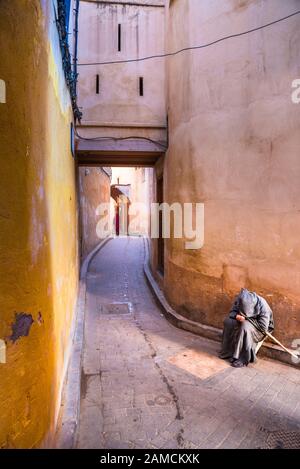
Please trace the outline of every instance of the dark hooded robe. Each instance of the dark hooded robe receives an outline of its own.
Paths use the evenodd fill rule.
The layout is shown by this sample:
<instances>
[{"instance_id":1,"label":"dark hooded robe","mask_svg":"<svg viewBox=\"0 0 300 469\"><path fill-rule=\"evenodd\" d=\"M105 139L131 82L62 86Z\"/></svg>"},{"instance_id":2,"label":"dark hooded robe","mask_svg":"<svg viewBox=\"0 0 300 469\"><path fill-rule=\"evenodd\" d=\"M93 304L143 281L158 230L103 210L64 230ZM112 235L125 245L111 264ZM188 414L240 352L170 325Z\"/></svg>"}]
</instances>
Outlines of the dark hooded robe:
<instances>
[{"instance_id":1,"label":"dark hooded robe","mask_svg":"<svg viewBox=\"0 0 300 469\"><path fill-rule=\"evenodd\" d=\"M236 298L229 315L224 322L224 326L220 358L227 359L238 360L246 365L250 362L255 362L256 358L256 348L258 343L264 339L265 334L257 330L247 319L242 322L236 320L236 315L242 312L246 317L251 318L251 322L255 323L261 331L273 332L274 327L274 323L272 310L265 299L253 292L243 289Z\"/></svg>"}]
</instances>

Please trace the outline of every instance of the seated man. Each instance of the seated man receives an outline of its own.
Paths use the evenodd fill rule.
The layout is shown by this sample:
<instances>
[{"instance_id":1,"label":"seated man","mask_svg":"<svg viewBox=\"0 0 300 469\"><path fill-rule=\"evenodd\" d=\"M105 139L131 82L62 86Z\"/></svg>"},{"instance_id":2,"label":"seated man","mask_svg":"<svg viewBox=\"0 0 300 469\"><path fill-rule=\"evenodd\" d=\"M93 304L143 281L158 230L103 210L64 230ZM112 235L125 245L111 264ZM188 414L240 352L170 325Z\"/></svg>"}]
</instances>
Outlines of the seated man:
<instances>
[{"instance_id":1,"label":"seated man","mask_svg":"<svg viewBox=\"0 0 300 469\"><path fill-rule=\"evenodd\" d=\"M274 328L273 314L271 309L265 299L253 292L251 292L246 289L242 289L236 298L228 318L225 318L222 343L222 349L219 357L223 359L230 359L231 363L233 367L240 367L247 366L249 362L255 362L256 358L256 346L265 336L263 331L272 332ZM247 320L244 316L251 318L251 322Z\"/></svg>"}]
</instances>

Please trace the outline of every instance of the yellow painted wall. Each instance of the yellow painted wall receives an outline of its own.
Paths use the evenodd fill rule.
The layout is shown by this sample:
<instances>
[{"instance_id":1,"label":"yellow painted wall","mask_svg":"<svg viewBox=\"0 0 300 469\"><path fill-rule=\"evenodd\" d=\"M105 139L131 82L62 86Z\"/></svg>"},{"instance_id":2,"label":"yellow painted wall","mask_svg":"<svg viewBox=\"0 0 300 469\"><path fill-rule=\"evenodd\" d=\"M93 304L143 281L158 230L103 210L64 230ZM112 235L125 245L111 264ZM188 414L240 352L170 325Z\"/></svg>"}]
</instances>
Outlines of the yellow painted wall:
<instances>
[{"instance_id":1,"label":"yellow painted wall","mask_svg":"<svg viewBox=\"0 0 300 469\"><path fill-rule=\"evenodd\" d=\"M0 3L0 78L6 82L7 99L5 104L0 104L0 339L5 339L7 344L6 364L0 364L0 448L34 447L51 444L60 398L60 393L68 356L71 326L76 303L78 274L77 221L74 162L70 150L70 124L72 117L67 88L64 83L53 19L52 2L33 0L12 0ZM10 338L16 312L31 314L34 321L27 337L20 337L14 344Z\"/></svg>"}]
</instances>

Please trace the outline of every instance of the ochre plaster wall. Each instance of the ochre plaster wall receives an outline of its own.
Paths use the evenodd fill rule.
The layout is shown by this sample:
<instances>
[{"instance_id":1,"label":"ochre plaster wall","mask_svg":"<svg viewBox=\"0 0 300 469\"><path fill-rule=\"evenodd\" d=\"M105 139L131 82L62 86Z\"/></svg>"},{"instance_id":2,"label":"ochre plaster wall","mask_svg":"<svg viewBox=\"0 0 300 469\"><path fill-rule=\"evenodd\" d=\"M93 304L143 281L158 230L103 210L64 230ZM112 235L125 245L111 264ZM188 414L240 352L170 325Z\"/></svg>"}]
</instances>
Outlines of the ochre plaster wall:
<instances>
[{"instance_id":1,"label":"ochre plaster wall","mask_svg":"<svg viewBox=\"0 0 300 469\"><path fill-rule=\"evenodd\" d=\"M101 240L97 232L97 225L100 220L101 215L97 212L97 208L102 204L110 204L110 176L105 171L100 168L90 167L91 168L81 167L79 170L80 198L80 202L81 252L82 257L85 257Z\"/></svg>"},{"instance_id":2,"label":"ochre plaster wall","mask_svg":"<svg viewBox=\"0 0 300 469\"><path fill-rule=\"evenodd\" d=\"M167 68L169 131L170 146L165 159L165 193L167 202L203 202L205 206L205 243L202 249L195 251L184 250L184 240L172 239L166 242L165 290L171 303L186 316L210 325L221 326L234 296L242 286L254 290L265 297L275 311L276 335L288 344L300 336L300 161L299 157L300 137L300 107L291 102L291 82L299 76L300 42L299 18L295 17L271 27L242 37L231 39L207 48L184 53L168 59ZM298 9L299 1L264 0L184 1L175 0L167 7L167 50L177 50L186 46L206 43L224 36L256 27L292 13Z\"/></svg>"},{"instance_id":3,"label":"ochre plaster wall","mask_svg":"<svg viewBox=\"0 0 300 469\"><path fill-rule=\"evenodd\" d=\"M0 338L6 341L6 363L0 363L0 448L27 448L51 445L60 401L60 396L69 350L71 326L76 303L78 271L77 222L74 161L70 149L70 124L72 120L70 102L61 67L61 59L51 2L12 0L0 4L0 77L6 82L7 94L6 104L0 104ZM28 335L22 336L21 319L27 328Z\"/></svg>"}]
</instances>

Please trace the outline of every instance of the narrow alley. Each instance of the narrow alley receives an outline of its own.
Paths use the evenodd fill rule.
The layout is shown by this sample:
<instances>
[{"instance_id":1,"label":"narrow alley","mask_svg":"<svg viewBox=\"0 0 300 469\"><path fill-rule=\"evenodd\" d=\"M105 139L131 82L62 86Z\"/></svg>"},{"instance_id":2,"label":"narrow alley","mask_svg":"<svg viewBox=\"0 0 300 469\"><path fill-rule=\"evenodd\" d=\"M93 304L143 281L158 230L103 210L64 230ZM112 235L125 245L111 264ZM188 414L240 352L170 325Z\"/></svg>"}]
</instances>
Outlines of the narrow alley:
<instances>
[{"instance_id":1,"label":"narrow alley","mask_svg":"<svg viewBox=\"0 0 300 469\"><path fill-rule=\"evenodd\" d=\"M45 450L55 462L88 467L85 457L98 467L108 455L204 455L219 455L222 466L237 457L228 451L199 451L230 449L300 449L300 69L300 0L0 0L0 467L8 467L10 455L23 454L22 466Z\"/></svg>"},{"instance_id":2,"label":"narrow alley","mask_svg":"<svg viewBox=\"0 0 300 469\"><path fill-rule=\"evenodd\" d=\"M290 367L265 359L259 359L258 363L236 371L226 362L218 359L219 344L176 328L164 318L146 282L143 270L145 252L144 239L140 237L125 237L110 240L95 256L91 262L87 277L86 325L84 345L80 423L77 439L77 448L269 448L287 444L286 439L299 441L300 427L300 412L299 395L300 373Z\"/></svg>"}]
</instances>

